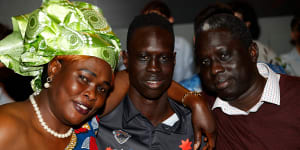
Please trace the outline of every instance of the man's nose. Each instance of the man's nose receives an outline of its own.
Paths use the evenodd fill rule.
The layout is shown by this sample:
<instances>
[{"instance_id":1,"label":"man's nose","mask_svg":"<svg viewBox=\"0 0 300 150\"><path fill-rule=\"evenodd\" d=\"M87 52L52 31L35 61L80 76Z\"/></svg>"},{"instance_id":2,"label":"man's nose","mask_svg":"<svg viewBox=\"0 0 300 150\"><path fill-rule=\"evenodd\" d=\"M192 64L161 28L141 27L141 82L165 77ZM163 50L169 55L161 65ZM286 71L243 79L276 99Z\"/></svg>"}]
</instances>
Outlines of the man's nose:
<instances>
[{"instance_id":1,"label":"man's nose","mask_svg":"<svg viewBox=\"0 0 300 150\"><path fill-rule=\"evenodd\" d=\"M160 64L159 60L158 60L154 57L155 58L151 58L147 65L147 71L154 72L160 72L161 71Z\"/></svg>"},{"instance_id":2,"label":"man's nose","mask_svg":"<svg viewBox=\"0 0 300 150\"><path fill-rule=\"evenodd\" d=\"M214 60L212 63L211 67L211 71L213 75L215 75L221 72L224 72L224 68L221 63L217 60Z\"/></svg>"}]
</instances>

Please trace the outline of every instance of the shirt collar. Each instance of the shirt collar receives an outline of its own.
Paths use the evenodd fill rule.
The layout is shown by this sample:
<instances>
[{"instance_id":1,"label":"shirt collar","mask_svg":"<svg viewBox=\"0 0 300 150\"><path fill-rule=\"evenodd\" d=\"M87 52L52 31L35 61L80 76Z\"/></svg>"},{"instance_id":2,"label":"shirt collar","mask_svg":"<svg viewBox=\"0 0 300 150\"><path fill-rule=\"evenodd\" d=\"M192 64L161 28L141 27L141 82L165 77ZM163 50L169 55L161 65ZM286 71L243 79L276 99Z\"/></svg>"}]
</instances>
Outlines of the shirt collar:
<instances>
[{"instance_id":1,"label":"shirt collar","mask_svg":"<svg viewBox=\"0 0 300 150\"><path fill-rule=\"evenodd\" d=\"M178 115L175 113L168 118L162 122L164 124L170 126L174 126L174 124L178 121L179 121Z\"/></svg>"},{"instance_id":2,"label":"shirt collar","mask_svg":"<svg viewBox=\"0 0 300 150\"><path fill-rule=\"evenodd\" d=\"M190 111L182 107L184 106L179 106L177 103L172 100L169 99L170 104L172 108L176 115L175 116L173 115L161 123L163 127L166 132L181 133L187 132L186 131L186 126L184 122L187 121L187 117L184 115ZM123 126L132 120L136 117L141 116L143 116L135 107L131 101L128 95L127 95L123 101L124 103L123 123Z\"/></svg>"},{"instance_id":3,"label":"shirt collar","mask_svg":"<svg viewBox=\"0 0 300 150\"><path fill-rule=\"evenodd\" d=\"M222 100L221 98L217 97L212 109L214 109L218 107L225 113L229 115L247 115L251 112L256 112L264 102L271 103L271 104L280 105L280 92L279 83L280 75L275 73L275 72L270 69L267 64L261 63L257 63L257 67L260 74L262 76L265 78L267 78L267 81L265 85L263 93L259 102L248 111L246 112L230 105L227 101Z\"/></svg>"},{"instance_id":4,"label":"shirt collar","mask_svg":"<svg viewBox=\"0 0 300 150\"><path fill-rule=\"evenodd\" d=\"M134 118L135 116L140 115L140 113L135 107L132 103L128 95L127 95L123 101L124 101L124 110L123 119L125 119L124 121L128 122Z\"/></svg>"}]
</instances>

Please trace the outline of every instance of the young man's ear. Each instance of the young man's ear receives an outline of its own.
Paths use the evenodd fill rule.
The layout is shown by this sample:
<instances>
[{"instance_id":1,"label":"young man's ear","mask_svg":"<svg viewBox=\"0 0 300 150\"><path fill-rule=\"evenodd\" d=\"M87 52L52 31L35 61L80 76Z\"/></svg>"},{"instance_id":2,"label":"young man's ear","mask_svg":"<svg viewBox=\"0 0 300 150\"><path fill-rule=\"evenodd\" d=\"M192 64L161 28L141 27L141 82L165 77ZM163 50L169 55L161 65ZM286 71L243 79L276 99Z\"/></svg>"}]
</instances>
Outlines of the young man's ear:
<instances>
[{"instance_id":1,"label":"young man's ear","mask_svg":"<svg viewBox=\"0 0 300 150\"><path fill-rule=\"evenodd\" d=\"M52 77L60 71L62 67L62 65L60 61L57 59L55 58L49 62L48 65L48 76L51 77Z\"/></svg>"},{"instance_id":2,"label":"young man's ear","mask_svg":"<svg viewBox=\"0 0 300 150\"><path fill-rule=\"evenodd\" d=\"M127 70L128 68L128 52L124 50L122 50L121 53L121 55L123 59L123 63L125 66Z\"/></svg>"},{"instance_id":3,"label":"young man's ear","mask_svg":"<svg viewBox=\"0 0 300 150\"><path fill-rule=\"evenodd\" d=\"M251 57L251 60L256 63L259 55L259 51L256 43L254 42L252 42L249 48L249 52Z\"/></svg>"}]
</instances>

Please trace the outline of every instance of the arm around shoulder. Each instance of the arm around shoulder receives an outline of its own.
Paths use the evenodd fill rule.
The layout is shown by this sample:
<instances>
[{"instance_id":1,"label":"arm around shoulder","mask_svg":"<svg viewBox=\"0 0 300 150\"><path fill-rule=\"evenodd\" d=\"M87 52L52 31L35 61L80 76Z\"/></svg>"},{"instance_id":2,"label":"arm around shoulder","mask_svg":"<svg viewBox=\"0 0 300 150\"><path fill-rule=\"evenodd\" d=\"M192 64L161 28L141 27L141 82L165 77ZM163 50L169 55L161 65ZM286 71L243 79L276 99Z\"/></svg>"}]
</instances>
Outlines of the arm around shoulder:
<instances>
[{"instance_id":1,"label":"arm around shoulder","mask_svg":"<svg viewBox=\"0 0 300 150\"><path fill-rule=\"evenodd\" d=\"M202 131L206 134L208 144L203 148L206 150L211 150L215 147L216 135L216 130L215 121L211 111L206 101L203 96L199 93L195 92L191 92L186 89L177 83L173 81L168 91L168 96L175 100L176 101L181 103L191 109L192 113L192 120L194 132L194 138L195 143L194 145L194 149L198 149L198 147L200 147Z\"/></svg>"},{"instance_id":2,"label":"arm around shoulder","mask_svg":"<svg viewBox=\"0 0 300 150\"><path fill-rule=\"evenodd\" d=\"M129 87L129 79L127 71L124 70L124 71L117 72L116 75L114 82L114 87L109 96L107 99L105 107L103 114L100 115L103 116L107 114L113 110L113 109L119 105L119 104L123 99L126 95L128 91Z\"/></svg>"}]
</instances>

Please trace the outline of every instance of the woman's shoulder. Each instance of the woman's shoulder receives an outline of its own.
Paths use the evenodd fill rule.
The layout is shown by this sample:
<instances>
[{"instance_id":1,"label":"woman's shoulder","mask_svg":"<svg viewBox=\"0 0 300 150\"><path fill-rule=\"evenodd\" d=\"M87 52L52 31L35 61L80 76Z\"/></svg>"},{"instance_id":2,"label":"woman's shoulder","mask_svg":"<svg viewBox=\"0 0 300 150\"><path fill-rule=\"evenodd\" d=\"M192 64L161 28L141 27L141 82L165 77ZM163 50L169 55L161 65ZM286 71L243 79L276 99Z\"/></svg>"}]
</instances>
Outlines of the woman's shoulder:
<instances>
[{"instance_id":1,"label":"woman's shoulder","mask_svg":"<svg viewBox=\"0 0 300 150\"><path fill-rule=\"evenodd\" d=\"M18 140L18 137L21 137L26 131L27 125L30 120L28 118L28 111L26 111L26 103L22 102L18 102L14 103L7 104L0 106L0 149L9 147L10 146ZM28 119L27 121L25 120Z\"/></svg>"},{"instance_id":2,"label":"woman's shoulder","mask_svg":"<svg viewBox=\"0 0 300 150\"><path fill-rule=\"evenodd\" d=\"M29 101L22 101L20 102L16 102L5 104L0 106L0 117L8 117L12 116L19 117L23 118L25 114L24 113L28 114L28 110L30 110L30 106L33 107L31 106ZM33 108L32 109L33 111Z\"/></svg>"},{"instance_id":3,"label":"woman's shoulder","mask_svg":"<svg viewBox=\"0 0 300 150\"><path fill-rule=\"evenodd\" d=\"M17 102L6 104L0 106L0 127L4 127L6 125L12 126L12 127L16 125L19 126L23 126L27 123L25 122L31 121L28 118L33 110L33 108L31 109L29 104L28 101L24 101L22 102Z\"/></svg>"}]
</instances>

